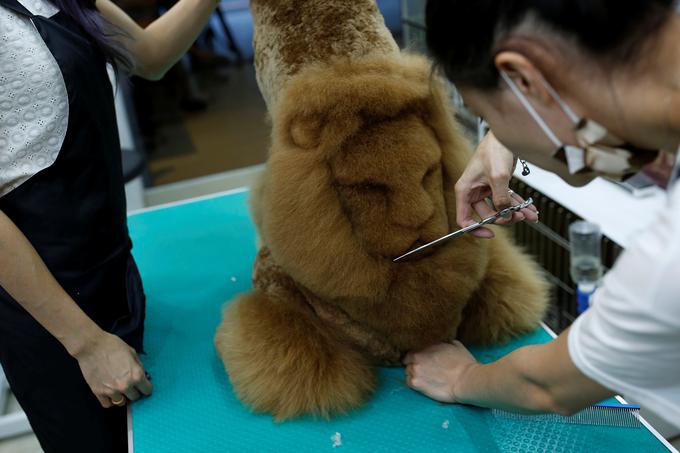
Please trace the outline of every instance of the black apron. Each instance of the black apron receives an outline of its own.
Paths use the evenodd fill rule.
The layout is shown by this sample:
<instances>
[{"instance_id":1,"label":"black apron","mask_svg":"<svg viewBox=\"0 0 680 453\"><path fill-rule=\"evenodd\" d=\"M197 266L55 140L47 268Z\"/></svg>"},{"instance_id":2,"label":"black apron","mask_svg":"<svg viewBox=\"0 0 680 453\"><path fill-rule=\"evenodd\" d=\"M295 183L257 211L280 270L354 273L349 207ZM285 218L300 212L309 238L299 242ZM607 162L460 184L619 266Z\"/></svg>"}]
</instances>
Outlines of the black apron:
<instances>
[{"instance_id":1,"label":"black apron","mask_svg":"<svg viewBox=\"0 0 680 453\"><path fill-rule=\"evenodd\" d=\"M103 54L78 24L62 11L50 18L34 16L16 0L0 0L0 5L31 19L58 64L67 89L69 110L68 127L62 147L55 162L0 199L0 208L17 226L33 245L59 283L91 319L106 331L116 334L141 353L142 347L145 299L139 274L131 254L131 246L126 223L126 207L120 150L112 90ZM13 392L23 408L44 451L48 453L84 452L127 453L126 407L103 409L85 381L77 361L69 355L62 345L0 287L0 360Z\"/></svg>"},{"instance_id":2,"label":"black apron","mask_svg":"<svg viewBox=\"0 0 680 453\"><path fill-rule=\"evenodd\" d=\"M131 254L131 242L127 231L126 206L119 139L117 128L112 87L107 73L105 57L96 45L76 22L61 11L51 18L34 16L16 0L0 0L1 5L31 19L59 66L67 88L69 107L68 127L61 151L52 166L41 171L0 199L0 209L13 221L34 247L56 279L87 315L103 329L118 335L141 353L142 347L145 299L139 274ZM39 328L31 316L0 288L0 340L5 348L15 340L20 341L26 330Z\"/></svg>"}]
</instances>

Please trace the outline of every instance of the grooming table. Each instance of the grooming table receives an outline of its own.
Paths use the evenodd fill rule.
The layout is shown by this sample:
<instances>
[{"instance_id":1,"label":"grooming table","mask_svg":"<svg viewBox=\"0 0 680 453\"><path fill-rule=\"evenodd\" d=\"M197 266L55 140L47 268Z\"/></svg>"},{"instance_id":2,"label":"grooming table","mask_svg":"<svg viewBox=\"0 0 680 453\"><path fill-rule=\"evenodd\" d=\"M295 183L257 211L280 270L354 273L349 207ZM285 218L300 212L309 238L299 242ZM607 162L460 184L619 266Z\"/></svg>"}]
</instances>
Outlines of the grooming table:
<instances>
[{"instance_id":1,"label":"grooming table","mask_svg":"<svg viewBox=\"0 0 680 453\"><path fill-rule=\"evenodd\" d=\"M381 369L379 389L365 407L351 414L330 421L306 419L277 424L267 415L252 414L234 396L223 367L213 348L213 335L220 320L222 305L238 293L249 290L252 264L256 253L255 231L249 218L246 190L238 190L214 196L142 211L131 215L129 223L136 258L143 278L148 300L144 363L153 380L154 395L132 405L130 427L131 450L135 453L290 452L446 452L595 452L599 451L640 452L668 451L667 446L651 428L611 428L495 419L488 410L457 405L443 405L428 399L406 387L403 382L403 369ZM492 361L523 345L550 341L551 335L545 328L502 347L472 350L480 361Z\"/></svg>"}]
</instances>

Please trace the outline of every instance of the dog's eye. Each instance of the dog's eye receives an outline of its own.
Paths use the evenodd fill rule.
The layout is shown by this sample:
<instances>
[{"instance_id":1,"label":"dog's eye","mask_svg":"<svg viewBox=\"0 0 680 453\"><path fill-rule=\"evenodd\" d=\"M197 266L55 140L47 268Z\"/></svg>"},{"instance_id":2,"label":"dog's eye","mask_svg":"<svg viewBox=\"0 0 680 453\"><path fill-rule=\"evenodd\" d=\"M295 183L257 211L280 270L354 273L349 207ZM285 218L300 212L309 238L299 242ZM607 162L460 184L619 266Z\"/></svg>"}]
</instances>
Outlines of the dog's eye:
<instances>
[{"instance_id":1,"label":"dog's eye","mask_svg":"<svg viewBox=\"0 0 680 453\"><path fill-rule=\"evenodd\" d=\"M387 187L383 184L376 183L372 182L363 182L361 183L352 185L351 187L356 190L362 192L387 192Z\"/></svg>"},{"instance_id":2,"label":"dog's eye","mask_svg":"<svg viewBox=\"0 0 680 453\"><path fill-rule=\"evenodd\" d=\"M365 181L366 182L352 183L347 183L337 184L338 189L347 195L365 195L380 194L385 195L389 192L389 188L385 185L380 183Z\"/></svg>"},{"instance_id":3,"label":"dog's eye","mask_svg":"<svg viewBox=\"0 0 680 453\"><path fill-rule=\"evenodd\" d=\"M434 166L427 170L422 179L423 182L427 181L427 180L437 172L438 168L438 166Z\"/></svg>"}]
</instances>

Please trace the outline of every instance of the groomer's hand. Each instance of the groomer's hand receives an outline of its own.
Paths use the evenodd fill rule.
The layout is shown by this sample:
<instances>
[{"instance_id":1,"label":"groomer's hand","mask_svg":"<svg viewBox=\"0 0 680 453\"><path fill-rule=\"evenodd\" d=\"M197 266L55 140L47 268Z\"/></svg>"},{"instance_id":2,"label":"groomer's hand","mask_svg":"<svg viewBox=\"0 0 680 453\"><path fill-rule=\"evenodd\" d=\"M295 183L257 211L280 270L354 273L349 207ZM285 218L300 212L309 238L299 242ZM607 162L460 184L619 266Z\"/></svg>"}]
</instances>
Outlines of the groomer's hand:
<instances>
[{"instance_id":1,"label":"groomer's hand","mask_svg":"<svg viewBox=\"0 0 680 453\"><path fill-rule=\"evenodd\" d=\"M457 210L457 222L462 228L476 222L473 216L474 212L482 219L491 216L497 211L520 203L524 201L521 197L510 190L509 185L515 161L513 154L500 143L490 132L483 138L460 179L455 186ZM506 219L500 219L497 224L509 224L525 220L538 221L538 211L533 205L514 213ZM489 228L479 228L471 232L477 237L492 238L494 234ZM486 198L492 198L495 209L487 204Z\"/></svg>"},{"instance_id":2,"label":"groomer's hand","mask_svg":"<svg viewBox=\"0 0 680 453\"><path fill-rule=\"evenodd\" d=\"M406 381L408 386L435 400L446 403L455 403L460 402L457 398L455 392L455 386L470 368L476 366L477 362L465 347L459 341L454 341L453 344L443 343L435 345L421 351L408 353L402 362L406 365Z\"/></svg>"},{"instance_id":3,"label":"groomer's hand","mask_svg":"<svg viewBox=\"0 0 680 453\"><path fill-rule=\"evenodd\" d=\"M72 356L77 359L84 378L103 407L123 406L129 402L137 400L143 395L150 395L152 391L152 385L146 376L145 371L137 355L136 351L115 335L100 330L93 333L83 347Z\"/></svg>"}]
</instances>

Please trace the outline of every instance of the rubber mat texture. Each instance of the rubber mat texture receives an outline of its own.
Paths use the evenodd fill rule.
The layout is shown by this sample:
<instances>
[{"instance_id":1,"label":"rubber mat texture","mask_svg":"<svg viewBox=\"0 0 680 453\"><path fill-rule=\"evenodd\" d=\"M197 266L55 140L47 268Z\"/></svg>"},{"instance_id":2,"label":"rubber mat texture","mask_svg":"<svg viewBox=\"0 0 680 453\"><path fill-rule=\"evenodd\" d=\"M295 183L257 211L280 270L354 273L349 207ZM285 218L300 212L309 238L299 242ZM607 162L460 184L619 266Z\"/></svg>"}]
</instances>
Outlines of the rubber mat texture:
<instances>
[{"instance_id":1,"label":"rubber mat texture","mask_svg":"<svg viewBox=\"0 0 680 453\"><path fill-rule=\"evenodd\" d=\"M144 363L153 380L154 392L151 397L134 404L132 412L134 453L182 452L312 452L335 451L358 452L595 452L599 451L636 452L668 451L645 429L615 428L497 420L485 409L438 404L405 387L402 369L381 369L379 390L365 407L347 416L326 420L302 419L276 425L269 416L253 414L235 398L223 367L214 350L213 337L224 303L239 293L250 290L250 277L256 250L255 232L249 217L246 191L144 212L129 217L129 226L134 245L133 251L142 275L147 295L147 314ZM501 347L472 350L476 357L485 362L494 360L522 345L546 342L551 337L542 330Z\"/></svg>"}]
</instances>

